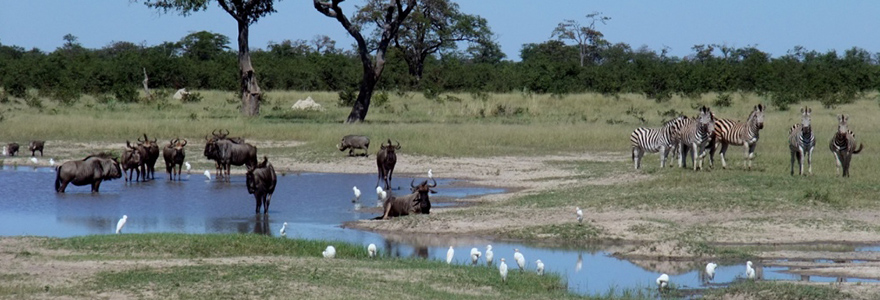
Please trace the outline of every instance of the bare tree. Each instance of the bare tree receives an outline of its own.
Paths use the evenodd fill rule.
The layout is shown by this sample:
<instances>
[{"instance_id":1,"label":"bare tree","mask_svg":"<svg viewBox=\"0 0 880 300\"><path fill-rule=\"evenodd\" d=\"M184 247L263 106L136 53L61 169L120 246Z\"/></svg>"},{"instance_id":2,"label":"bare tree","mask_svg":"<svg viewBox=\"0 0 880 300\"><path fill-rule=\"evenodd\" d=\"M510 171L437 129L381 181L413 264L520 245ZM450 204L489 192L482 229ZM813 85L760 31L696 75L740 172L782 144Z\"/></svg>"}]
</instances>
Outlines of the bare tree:
<instances>
[{"instance_id":1,"label":"bare tree","mask_svg":"<svg viewBox=\"0 0 880 300\"><path fill-rule=\"evenodd\" d=\"M333 0L329 2L317 0L313 0L315 9L326 16L337 20L357 42L359 56L363 66L363 76L360 84L358 97L345 123L354 123L363 121L367 114L373 92L384 68L387 50L390 43L398 33L400 26L416 5L416 0L405 0L407 6L403 5L404 0L390 0L383 11L383 23L381 31L381 36L376 46L375 63L366 41L360 33L360 28L352 24L338 5L345 0Z\"/></svg>"},{"instance_id":2,"label":"bare tree","mask_svg":"<svg viewBox=\"0 0 880 300\"><path fill-rule=\"evenodd\" d=\"M240 71L241 113L246 116L258 116L260 111L261 91L258 84L255 71L251 63L249 49L249 26L257 22L260 18L275 12L274 5L274 0L217 0L218 5L231 16L235 19L238 25L238 56ZM165 12L172 10L179 11L181 15L186 16L190 14L207 8L211 0L145 0L145 5L151 8L161 9Z\"/></svg>"},{"instance_id":3,"label":"bare tree","mask_svg":"<svg viewBox=\"0 0 880 300\"><path fill-rule=\"evenodd\" d=\"M551 34L551 38L555 37L561 40L573 40L577 45L579 50L580 64L582 68L585 64L585 61L588 55L597 56L599 47L609 43L603 39L604 35L599 31L595 29L596 22L600 22L604 24L612 18L606 16L602 16L602 12L593 12L585 16L590 22L589 26L582 26L578 21L567 19L557 25ZM598 57L592 57L593 60Z\"/></svg>"}]
</instances>

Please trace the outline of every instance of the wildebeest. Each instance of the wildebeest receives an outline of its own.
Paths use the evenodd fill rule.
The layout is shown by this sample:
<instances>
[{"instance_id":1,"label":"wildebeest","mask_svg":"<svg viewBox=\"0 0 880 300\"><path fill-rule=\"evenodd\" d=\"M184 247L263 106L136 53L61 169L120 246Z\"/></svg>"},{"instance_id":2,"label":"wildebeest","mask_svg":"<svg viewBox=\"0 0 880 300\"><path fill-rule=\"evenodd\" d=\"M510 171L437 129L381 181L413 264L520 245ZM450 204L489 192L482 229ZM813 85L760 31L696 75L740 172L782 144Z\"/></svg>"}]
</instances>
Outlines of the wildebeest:
<instances>
[{"instance_id":1,"label":"wildebeest","mask_svg":"<svg viewBox=\"0 0 880 300\"><path fill-rule=\"evenodd\" d=\"M206 138L206 144L204 154L207 158L217 161L218 177L223 175L225 169L225 178L229 182L230 167L233 165L238 166L245 165L250 168L255 167L257 163L257 147L246 143L240 143L226 138L226 134L217 135L215 133L213 138Z\"/></svg>"},{"instance_id":2,"label":"wildebeest","mask_svg":"<svg viewBox=\"0 0 880 300\"><path fill-rule=\"evenodd\" d=\"M377 154L378 177L376 186L379 186L379 183L384 180L385 184L385 190L390 190L391 186L390 185L394 168L396 164L397 159L395 151L401 149L399 142L395 145L392 145L390 138L387 145L382 144Z\"/></svg>"},{"instance_id":3,"label":"wildebeest","mask_svg":"<svg viewBox=\"0 0 880 300\"><path fill-rule=\"evenodd\" d=\"M155 165L158 159L160 152L158 144L156 139L150 140L144 132L144 140L142 141L143 145L147 152L147 156L142 158L144 161L145 168L147 173L144 177L146 178L148 174L151 179L155 179L154 173ZM140 138L137 139L140 141Z\"/></svg>"},{"instance_id":4,"label":"wildebeest","mask_svg":"<svg viewBox=\"0 0 880 300\"><path fill-rule=\"evenodd\" d=\"M368 150L370 142L369 138L367 136L355 135L345 135L341 140L340 144L337 145L337 149L340 151L349 150L349 156L354 156L353 151L356 149L360 149L364 150L363 156L368 156Z\"/></svg>"},{"instance_id":5,"label":"wildebeest","mask_svg":"<svg viewBox=\"0 0 880 300\"><path fill-rule=\"evenodd\" d=\"M185 157L185 152L184 147L188 142L184 139L182 144L179 139L175 139L170 141L168 145L165 146L163 150L163 157L165 162L166 168L166 173L168 174L169 180L174 180L174 170L175 164L177 167L177 180L180 180L180 176Z\"/></svg>"},{"instance_id":6,"label":"wildebeest","mask_svg":"<svg viewBox=\"0 0 880 300\"><path fill-rule=\"evenodd\" d=\"M429 193L437 193L432 189L438 185L432 177L433 185L428 185L427 180L418 185L414 185L414 178L411 184L413 193L399 197L391 196L386 199L383 206L384 210L383 216L376 218L385 220L392 217L402 216L412 214L429 214L431 205L429 198Z\"/></svg>"},{"instance_id":7,"label":"wildebeest","mask_svg":"<svg viewBox=\"0 0 880 300\"><path fill-rule=\"evenodd\" d=\"M129 141L126 141L126 148L123 153L122 158L121 165L122 171L125 176L125 181L131 181L132 173L133 171L136 172L136 176L135 180L141 180L141 170L140 168L143 164L143 160L140 152L137 147L132 147Z\"/></svg>"},{"instance_id":8,"label":"wildebeest","mask_svg":"<svg viewBox=\"0 0 880 300\"><path fill-rule=\"evenodd\" d=\"M72 183L77 186L91 184L93 193L99 192L99 188L102 181L116 179L122 177L120 165L116 158L106 153L98 153L100 154L91 155L82 160L72 161L68 161L64 163L56 169L56 173L55 188L57 193L64 193L68 183Z\"/></svg>"},{"instance_id":9,"label":"wildebeest","mask_svg":"<svg viewBox=\"0 0 880 300\"><path fill-rule=\"evenodd\" d=\"M29 142L28 150L32 152L32 156L35 156L35 152L37 151L41 152L41 158L43 155L43 150L45 142L45 141L36 140Z\"/></svg>"},{"instance_id":10,"label":"wildebeest","mask_svg":"<svg viewBox=\"0 0 880 300\"><path fill-rule=\"evenodd\" d=\"M12 142L14 143L9 143L7 146L8 155L11 156L15 156L15 155L19 150L20 147L18 143Z\"/></svg>"},{"instance_id":11,"label":"wildebeest","mask_svg":"<svg viewBox=\"0 0 880 300\"><path fill-rule=\"evenodd\" d=\"M246 174L246 185L249 193L254 195L256 202L255 214L259 214L261 204L264 208L263 213L266 214L271 201L271 197L274 192L277 181L275 170L271 163L269 163L267 157L264 156L264 160L256 166L248 166Z\"/></svg>"}]
</instances>

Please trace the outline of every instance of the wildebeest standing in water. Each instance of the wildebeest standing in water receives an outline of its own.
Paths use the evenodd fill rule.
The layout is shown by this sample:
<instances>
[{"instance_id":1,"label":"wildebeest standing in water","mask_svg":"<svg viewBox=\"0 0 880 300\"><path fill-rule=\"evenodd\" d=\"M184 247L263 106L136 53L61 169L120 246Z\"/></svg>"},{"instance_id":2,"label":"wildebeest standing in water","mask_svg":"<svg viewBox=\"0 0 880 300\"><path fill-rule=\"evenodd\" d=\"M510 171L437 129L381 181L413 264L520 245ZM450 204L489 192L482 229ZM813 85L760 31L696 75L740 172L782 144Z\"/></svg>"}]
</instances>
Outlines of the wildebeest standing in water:
<instances>
[{"instance_id":1,"label":"wildebeest standing in water","mask_svg":"<svg viewBox=\"0 0 880 300\"><path fill-rule=\"evenodd\" d=\"M249 168L255 167L257 163L257 147L243 142L243 139L237 138L227 138L228 130L226 134L219 134L213 133L213 138L206 138L206 144L204 154L207 158L217 161L218 173L218 177L223 177L229 182L229 178L231 165L239 166L244 165Z\"/></svg>"},{"instance_id":2,"label":"wildebeest standing in water","mask_svg":"<svg viewBox=\"0 0 880 300\"><path fill-rule=\"evenodd\" d=\"M165 162L166 168L166 173L168 174L169 180L174 180L174 172L175 164L177 167L177 180L180 180L180 176L185 157L184 147L188 142L184 139L182 144L179 139L175 139L170 141L170 143L164 147L163 152L163 157Z\"/></svg>"},{"instance_id":3,"label":"wildebeest standing in water","mask_svg":"<svg viewBox=\"0 0 880 300\"><path fill-rule=\"evenodd\" d=\"M64 193L68 183L72 183L77 186L92 184L92 193L99 193L99 188L102 181L116 179L122 177L120 165L116 158L106 153L91 155L82 160L72 161L68 161L64 163L56 169L56 173L55 188L57 193Z\"/></svg>"},{"instance_id":4,"label":"wildebeest standing in water","mask_svg":"<svg viewBox=\"0 0 880 300\"><path fill-rule=\"evenodd\" d=\"M125 181L132 181L132 173L135 172L136 176L135 180L141 180L141 168L140 168L143 164L143 160L140 152L138 148L131 146L129 141L126 141L126 148L123 153L121 165L122 171L125 176Z\"/></svg>"},{"instance_id":5,"label":"wildebeest standing in water","mask_svg":"<svg viewBox=\"0 0 880 300\"><path fill-rule=\"evenodd\" d=\"M256 204L255 213L259 215L261 204L264 208L263 213L266 214L271 201L271 197L274 192L277 181L276 173L273 166L268 161L267 157L264 156L264 160L254 167L248 166L246 174L246 184L249 193L255 195Z\"/></svg>"},{"instance_id":6,"label":"wildebeest standing in water","mask_svg":"<svg viewBox=\"0 0 880 300\"><path fill-rule=\"evenodd\" d=\"M15 156L15 155L19 150L20 147L18 143L12 142L14 143L9 143L7 146L8 155L11 156Z\"/></svg>"},{"instance_id":7,"label":"wildebeest standing in water","mask_svg":"<svg viewBox=\"0 0 880 300\"><path fill-rule=\"evenodd\" d=\"M41 152L41 158L43 155L43 150L45 142L45 141L34 140L29 143L28 150L32 152L32 156L35 156L35 152L37 151Z\"/></svg>"},{"instance_id":8,"label":"wildebeest standing in water","mask_svg":"<svg viewBox=\"0 0 880 300\"><path fill-rule=\"evenodd\" d=\"M384 210L383 216L376 218L384 220L393 217L402 216L412 214L429 214L431 205L429 198L429 193L436 193L436 191L430 188L438 186L436 182L432 177L433 185L428 185L426 180L419 185L414 185L414 179L411 183L412 191L414 193L398 197L393 196L386 198L383 206Z\"/></svg>"},{"instance_id":9,"label":"wildebeest standing in water","mask_svg":"<svg viewBox=\"0 0 880 300\"><path fill-rule=\"evenodd\" d=\"M357 135L345 135L341 140L340 144L337 145L337 149L340 151L349 150L349 156L354 156L353 150L358 149L364 150L363 156L368 156L368 150L370 142L369 138L365 136Z\"/></svg>"},{"instance_id":10,"label":"wildebeest standing in water","mask_svg":"<svg viewBox=\"0 0 880 300\"><path fill-rule=\"evenodd\" d=\"M396 152L394 151L401 149L399 142L393 146L389 138L387 145L382 144L377 154L378 177L376 186L379 186L380 182L384 180L385 186L385 190L391 190L391 185L390 185L394 168L396 164Z\"/></svg>"},{"instance_id":11,"label":"wildebeest standing in water","mask_svg":"<svg viewBox=\"0 0 880 300\"><path fill-rule=\"evenodd\" d=\"M158 159L160 152L158 144L156 139L150 140L144 132L144 141L142 141L143 145L147 152L147 156L143 158L146 171L145 178L146 178L148 174L150 179L155 179L154 171L155 169L155 165ZM140 141L140 138L137 139Z\"/></svg>"}]
</instances>

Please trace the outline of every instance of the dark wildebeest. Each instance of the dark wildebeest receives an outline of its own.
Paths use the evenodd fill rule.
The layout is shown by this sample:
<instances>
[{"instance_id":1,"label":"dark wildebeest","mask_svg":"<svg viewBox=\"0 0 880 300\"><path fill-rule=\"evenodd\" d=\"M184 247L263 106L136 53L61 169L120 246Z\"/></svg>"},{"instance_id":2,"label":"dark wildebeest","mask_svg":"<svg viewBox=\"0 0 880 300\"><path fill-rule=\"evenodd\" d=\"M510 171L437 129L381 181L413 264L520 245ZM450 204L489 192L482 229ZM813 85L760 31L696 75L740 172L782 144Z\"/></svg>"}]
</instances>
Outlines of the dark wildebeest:
<instances>
[{"instance_id":1,"label":"dark wildebeest","mask_svg":"<svg viewBox=\"0 0 880 300\"><path fill-rule=\"evenodd\" d=\"M412 214L429 214L431 205L429 198L429 193L437 193L432 189L438 185L432 177L433 185L428 185L427 181L423 181L420 185L413 185L414 179L411 185L413 193L399 197L391 196L386 199L383 206L384 208L384 212L383 216L375 218L385 220L392 217L402 216Z\"/></svg>"},{"instance_id":2,"label":"dark wildebeest","mask_svg":"<svg viewBox=\"0 0 880 300\"><path fill-rule=\"evenodd\" d=\"M221 128L218 134L218 130L212 131L212 138L205 137L206 143L204 154L207 159L215 161L217 177L222 179L224 166L221 163L221 157L219 157L218 142L223 141L231 142L234 144L246 144L244 139L240 137L228 137L229 132L227 129L225 134ZM253 162L256 163L256 150L254 150ZM234 164L240 167L241 164ZM248 144L248 146L254 147L252 146ZM226 166L227 170L228 166Z\"/></svg>"},{"instance_id":3,"label":"dark wildebeest","mask_svg":"<svg viewBox=\"0 0 880 300\"><path fill-rule=\"evenodd\" d=\"M99 188L102 181L116 179L122 177L120 165L117 159L106 153L91 155L82 160L76 161L68 161L64 163L56 169L56 175L55 188L57 193L64 193L68 183L72 183L77 186L91 184L93 193L99 192Z\"/></svg>"},{"instance_id":4,"label":"dark wildebeest","mask_svg":"<svg viewBox=\"0 0 880 300\"><path fill-rule=\"evenodd\" d=\"M41 158L43 155L43 150L45 142L45 141L34 140L29 143L28 150L32 152L32 156L35 156L35 152L37 151L41 152Z\"/></svg>"},{"instance_id":5,"label":"dark wildebeest","mask_svg":"<svg viewBox=\"0 0 880 300\"><path fill-rule=\"evenodd\" d=\"M141 169L139 169L143 164L143 160L140 153L139 148L131 146L129 141L126 141L126 148L123 153L122 158L121 165L122 171L125 176L125 181L131 181L132 172L136 172L136 180L141 180Z\"/></svg>"},{"instance_id":6,"label":"dark wildebeest","mask_svg":"<svg viewBox=\"0 0 880 300\"><path fill-rule=\"evenodd\" d=\"M146 178L148 174L150 179L155 179L154 173L155 165L157 161L160 154L159 145L158 147L157 139L149 140L146 134L144 132L144 141L142 141L143 145L147 152L147 156L143 158L147 174L144 177ZM138 140L140 141L140 137Z\"/></svg>"},{"instance_id":7,"label":"dark wildebeest","mask_svg":"<svg viewBox=\"0 0 880 300\"><path fill-rule=\"evenodd\" d=\"M230 169L231 165L239 166L244 165L251 169L257 165L257 147L246 143L238 143L225 138L219 140L217 135L213 138L206 138L206 145L204 154L208 159L212 159L216 161L218 166L218 176L224 176L228 182L229 180ZM225 169L225 176L223 173Z\"/></svg>"},{"instance_id":8,"label":"dark wildebeest","mask_svg":"<svg viewBox=\"0 0 880 300\"><path fill-rule=\"evenodd\" d=\"M268 161L267 157L264 156L264 160L254 167L248 166L246 176L246 184L249 193L255 195L256 205L255 213L259 215L261 204L264 208L263 213L266 214L271 201L271 197L274 192L277 181L276 173L273 166Z\"/></svg>"},{"instance_id":9,"label":"dark wildebeest","mask_svg":"<svg viewBox=\"0 0 880 300\"><path fill-rule=\"evenodd\" d=\"M182 144L179 139L175 139L170 141L170 143L164 147L163 152L163 157L165 162L166 168L166 173L168 173L169 180L174 180L174 172L175 164L177 167L177 179L179 182L183 163L184 163L185 155L184 147L188 142L184 139Z\"/></svg>"},{"instance_id":10,"label":"dark wildebeest","mask_svg":"<svg viewBox=\"0 0 880 300\"><path fill-rule=\"evenodd\" d=\"M19 147L20 147L18 143L12 142L14 143L10 143L7 145L8 155L11 156L15 156L15 154L19 151Z\"/></svg>"},{"instance_id":11,"label":"dark wildebeest","mask_svg":"<svg viewBox=\"0 0 880 300\"><path fill-rule=\"evenodd\" d=\"M340 144L337 145L337 149L340 151L349 150L349 156L354 156L353 151L356 149L360 149L364 150L363 156L368 156L368 150L370 142L369 138L365 136L355 135L345 135L341 140Z\"/></svg>"},{"instance_id":12,"label":"dark wildebeest","mask_svg":"<svg viewBox=\"0 0 880 300\"><path fill-rule=\"evenodd\" d=\"M381 181L385 181L385 190L391 190L391 185L390 185L394 168L396 164L397 159L395 151L401 149L399 141L396 146L392 145L390 138L387 145L382 144L377 154L378 177L376 186L378 187Z\"/></svg>"}]
</instances>

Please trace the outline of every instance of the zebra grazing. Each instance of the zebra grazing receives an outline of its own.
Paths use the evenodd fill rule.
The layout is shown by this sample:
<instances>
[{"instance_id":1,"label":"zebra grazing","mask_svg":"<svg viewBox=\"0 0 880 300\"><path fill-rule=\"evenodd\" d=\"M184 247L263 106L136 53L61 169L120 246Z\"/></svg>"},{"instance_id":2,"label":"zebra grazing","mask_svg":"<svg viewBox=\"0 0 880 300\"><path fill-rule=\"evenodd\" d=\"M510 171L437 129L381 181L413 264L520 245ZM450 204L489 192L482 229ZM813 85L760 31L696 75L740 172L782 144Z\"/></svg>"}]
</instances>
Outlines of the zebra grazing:
<instances>
[{"instance_id":1,"label":"zebra grazing","mask_svg":"<svg viewBox=\"0 0 880 300\"><path fill-rule=\"evenodd\" d=\"M726 156L726 152L729 145L744 145L745 164L748 169L751 169L754 153L759 136L760 129L763 129L764 119L764 106L758 103L750 114L746 122L741 122L729 119L715 119L715 134L716 142L710 145L710 166L714 166L714 154L717 142L721 144L720 153L723 168L727 169Z\"/></svg>"},{"instance_id":2,"label":"zebra grazing","mask_svg":"<svg viewBox=\"0 0 880 300\"><path fill-rule=\"evenodd\" d=\"M849 177L849 170L851 159L853 154L858 154L863 148L863 144L859 144L858 150L855 147L855 134L847 128L848 117L842 114L838 116L838 130L831 140L829 146L836 159L836 173L840 173L841 165L843 170L842 175L844 177Z\"/></svg>"},{"instance_id":3,"label":"zebra grazing","mask_svg":"<svg viewBox=\"0 0 880 300\"><path fill-rule=\"evenodd\" d=\"M660 128L638 128L632 132L630 139L632 144L632 158L635 169L640 169L640 163L642 158L646 152L656 153L660 151L660 156L661 168L665 167L667 158L670 153L674 153L677 148L678 144L679 131L682 125L687 120L687 116L680 116L667 122Z\"/></svg>"},{"instance_id":4,"label":"zebra grazing","mask_svg":"<svg viewBox=\"0 0 880 300\"><path fill-rule=\"evenodd\" d=\"M806 160L809 174L812 175L812 169L811 164L812 152L815 146L815 137L812 132L811 125L811 110L808 106L801 109L802 119L800 124L795 124L791 127L789 135L789 144L791 152L791 175L794 175L794 163L796 158L799 165L799 175L804 175L804 160Z\"/></svg>"},{"instance_id":5,"label":"zebra grazing","mask_svg":"<svg viewBox=\"0 0 880 300\"><path fill-rule=\"evenodd\" d=\"M686 168L686 158L688 151L692 151L692 159L694 166L694 170L702 169L702 161L706 153L706 149L709 145L713 137L714 127L714 116L708 107L704 106L700 108L700 112L697 117L688 119L682 126L680 133L679 166ZM697 156L700 160L698 165Z\"/></svg>"}]
</instances>

